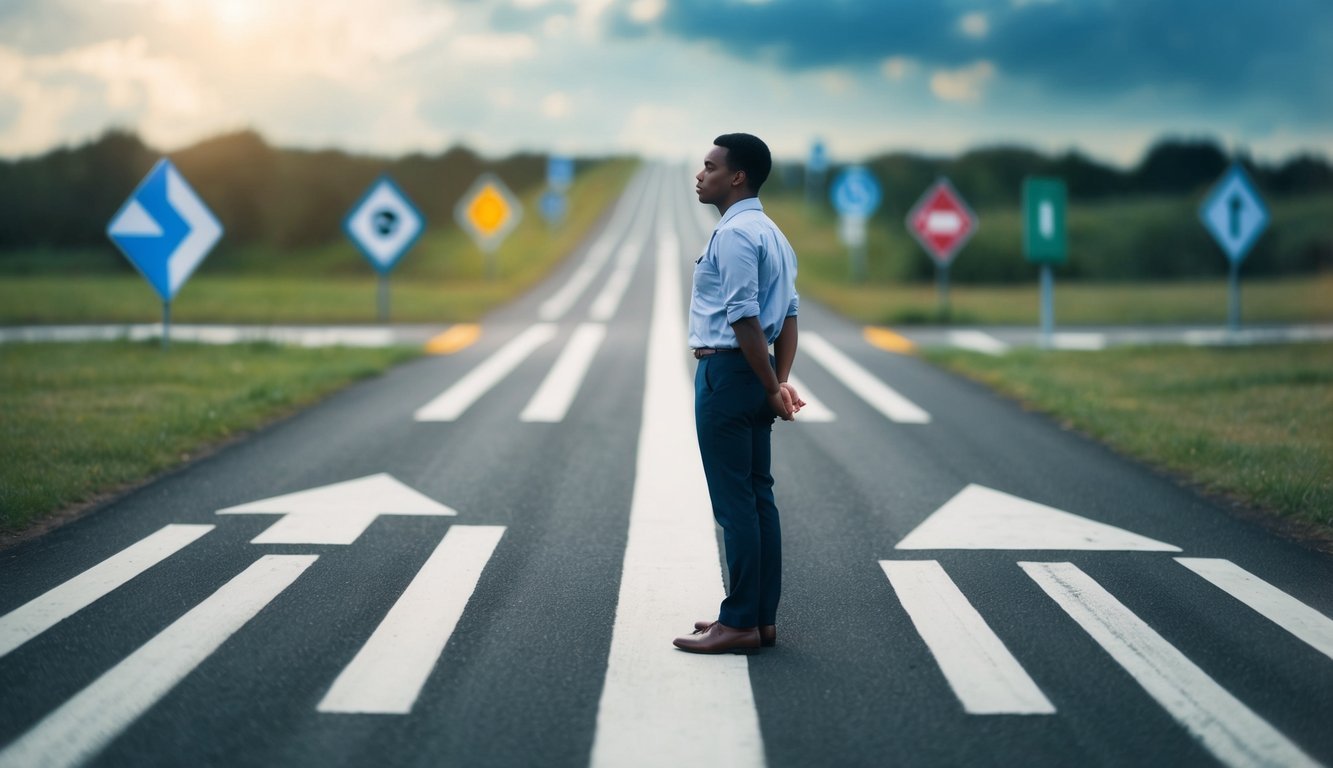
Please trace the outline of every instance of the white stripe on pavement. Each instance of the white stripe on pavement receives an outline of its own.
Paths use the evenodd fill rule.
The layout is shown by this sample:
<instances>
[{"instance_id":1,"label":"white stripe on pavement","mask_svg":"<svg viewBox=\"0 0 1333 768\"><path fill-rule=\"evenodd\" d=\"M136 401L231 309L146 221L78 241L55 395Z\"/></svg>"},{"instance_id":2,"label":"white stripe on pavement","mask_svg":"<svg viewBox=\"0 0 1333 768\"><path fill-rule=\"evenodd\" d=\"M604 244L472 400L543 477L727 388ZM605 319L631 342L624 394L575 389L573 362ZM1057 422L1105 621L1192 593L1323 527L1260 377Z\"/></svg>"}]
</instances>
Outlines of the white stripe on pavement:
<instances>
[{"instance_id":1,"label":"white stripe on pavement","mask_svg":"<svg viewBox=\"0 0 1333 768\"><path fill-rule=\"evenodd\" d=\"M415 421L453 421L511 372L539 347L551 340L556 335L557 325L540 323L532 326L505 345L484 362L415 413Z\"/></svg>"},{"instance_id":2,"label":"white stripe on pavement","mask_svg":"<svg viewBox=\"0 0 1333 768\"><path fill-rule=\"evenodd\" d=\"M527 422L555 423L563 420L584 379L594 357L606 337L606 325L587 323L579 326L548 375L520 415L520 421Z\"/></svg>"},{"instance_id":3,"label":"white stripe on pavement","mask_svg":"<svg viewBox=\"0 0 1333 768\"><path fill-rule=\"evenodd\" d=\"M1174 558L1181 564L1325 655L1333 659L1333 620L1226 559L1191 558Z\"/></svg>"},{"instance_id":4,"label":"white stripe on pavement","mask_svg":"<svg viewBox=\"0 0 1333 768\"><path fill-rule=\"evenodd\" d=\"M789 376L788 382L797 392L806 404L800 411L796 418L798 423L802 422L823 423L835 421L837 416L811 393L805 384L794 376Z\"/></svg>"},{"instance_id":5,"label":"white stripe on pavement","mask_svg":"<svg viewBox=\"0 0 1333 768\"><path fill-rule=\"evenodd\" d=\"M109 558L30 601L0 618L0 658L66 618L81 610L196 540L213 529L213 525L174 525L168 525Z\"/></svg>"},{"instance_id":6,"label":"white stripe on pavement","mask_svg":"<svg viewBox=\"0 0 1333 768\"><path fill-rule=\"evenodd\" d=\"M625 241L620 247L614 267L602 289L589 307L589 315L591 319L604 322L612 318L619 307L643 251L647 248L650 237L652 217L645 214L656 208L655 202L660 198L660 182L654 178L652 188L644 193L633 232L625 237Z\"/></svg>"},{"instance_id":7,"label":"white stripe on pavement","mask_svg":"<svg viewBox=\"0 0 1333 768\"><path fill-rule=\"evenodd\" d=\"M659 243L643 412L625 558L605 680L600 701L591 764L598 767L691 765L702 760L735 768L764 765L763 746L746 660L740 656L709 657L685 653L672 647L671 638L689 633L695 620L713 618L724 595L710 503L694 434L692 393L685 361L685 324L681 304L679 244L670 232Z\"/></svg>"},{"instance_id":8,"label":"white stripe on pavement","mask_svg":"<svg viewBox=\"0 0 1333 768\"><path fill-rule=\"evenodd\" d=\"M1006 714L1054 714L1055 708L957 587L937 561L883 561L879 562L907 613L966 712L979 715Z\"/></svg>"},{"instance_id":9,"label":"white stripe on pavement","mask_svg":"<svg viewBox=\"0 0 1333 768\"><path fill-rule=\"evenodd\" d=\"M804 330L800 335L801 349L875 409L894 422L923 424L931 422L929 414L907 399L848 357L816 333Z\"/></svg>"},{"instance_id":10,"label":"white stripe on pavement","mask_svg":"<svg viewBox=\"0 0 1333 768\"><path fill-rule=\"evenodd\" d=\"M1313 766L1317 763L1219 685L1214 680L1074 564L1021 562L1020 567L1168 712L1223 764L1230 766Z\"/></svg>"},{"instance_id":11,"label":"white stripe on pavement","mask_svg":"<svg viewBox=\"0 0 1333 768\"><path fill-rule=\"evenodd\" d=\"M586 257L563 286L538 307L539 316L544 320L554 321L564 316L587 288L609 258L616 244L624 235L646 192L648 172L644 170L631 181L632 189L628 189L621 197L605 230L589 249Z\"/></svg>"},{"instance_id":12,"label":"white stripe on pavement","mask_svg":"<svg viewBox=\"0 0 1333 768\"><path fill-rule=\"evenodd\" d=\"M977 330L957 330L949 332L948 337L951 345L960 348L997 356L1005 354L1009 349L1009 345L990 334Z\"/></svg>"},{"instance_id":13,"label":"white stripe on pavement","mask_svg":"<svg viewBox=\"0 0 1333 768\"><path fill-rule=\"evenodd\" d=\"M74 766L87 762L157 702L295 580L318 558L313 555L268 555L261 558L37 724L0 753L0 768Z\"/></svg>"},{"instance_id":14,"label":"white stripe on pavement","mask_svg":"<svg viewBox=\"0 0 1333 768\"><path fill-rule=\"evenodd\" d=\"M1098 333L1082 333L1065 332L1052 334L1052 346L1056 349L1090 351L1098 351L1106 348L1106 338L1104 334Z\"/></svg>"},{"instance_id":15,"label":"white stripe on pavement","mask_svg":"<svg viewBox=\"0 0 1333 768\"><path fill-rule=\"evenodd\" d=\"M408 714L446 646L488 562L506 528L502 526L471 526L453 525L363 647L341 673L316 708L323 713L349 713Z\"/></svg>"}]
</instances>

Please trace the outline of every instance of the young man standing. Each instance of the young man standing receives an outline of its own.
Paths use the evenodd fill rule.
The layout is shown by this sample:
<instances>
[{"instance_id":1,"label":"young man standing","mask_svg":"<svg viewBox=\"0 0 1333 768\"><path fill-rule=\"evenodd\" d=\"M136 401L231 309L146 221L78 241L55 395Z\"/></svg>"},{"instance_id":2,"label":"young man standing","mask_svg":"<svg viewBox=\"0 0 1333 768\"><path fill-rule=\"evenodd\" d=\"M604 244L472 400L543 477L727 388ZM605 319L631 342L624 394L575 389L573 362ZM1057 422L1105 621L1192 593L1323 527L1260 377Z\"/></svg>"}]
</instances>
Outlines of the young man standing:
<instances>
[{"instance_id":1,"label":"young man standing","mask_svg":"<svg viewBox=\"0 0 1333 768\"><path fill-rule=\"evenodd\" d=\"M696 431L715 518L723 530L730 589L715 621L697 621L694 634L675 639L675 647L694 653L750 653L776 643L776 612L781 590L781 534L771 472L771 427L776 416L790 422L804 403L787 381L797 349L796 255L784 235L764 213L757 193L771 171L771 153L762 140L745 133L718 136L695 180L699 202L714 205L722 216L705 251L695 265L688 340L699 362L696 374Z\"/></svg>"}]
</instances>

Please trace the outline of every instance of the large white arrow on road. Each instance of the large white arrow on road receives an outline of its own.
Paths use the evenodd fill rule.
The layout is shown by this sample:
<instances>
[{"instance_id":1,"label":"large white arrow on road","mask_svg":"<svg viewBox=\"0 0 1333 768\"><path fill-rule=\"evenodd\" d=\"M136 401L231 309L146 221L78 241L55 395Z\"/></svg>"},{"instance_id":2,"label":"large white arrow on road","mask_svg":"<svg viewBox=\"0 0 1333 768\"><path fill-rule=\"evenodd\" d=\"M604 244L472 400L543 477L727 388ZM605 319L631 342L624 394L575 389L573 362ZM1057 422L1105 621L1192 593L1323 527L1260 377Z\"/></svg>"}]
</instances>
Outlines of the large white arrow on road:
<instances>
[{"instance_id":1,"label":"large white arrow on road","mask_svg":"<svg viewBox=\"0 0 1333 768\"><path fill-rule=\"evenodd\" d=\"M351 544L379 515L454 516L456 511L425 496L387 474L383 473L218 510L216 514L280 514L284 517L251 540L256 544Z\"/></svg>"}]
</instances>

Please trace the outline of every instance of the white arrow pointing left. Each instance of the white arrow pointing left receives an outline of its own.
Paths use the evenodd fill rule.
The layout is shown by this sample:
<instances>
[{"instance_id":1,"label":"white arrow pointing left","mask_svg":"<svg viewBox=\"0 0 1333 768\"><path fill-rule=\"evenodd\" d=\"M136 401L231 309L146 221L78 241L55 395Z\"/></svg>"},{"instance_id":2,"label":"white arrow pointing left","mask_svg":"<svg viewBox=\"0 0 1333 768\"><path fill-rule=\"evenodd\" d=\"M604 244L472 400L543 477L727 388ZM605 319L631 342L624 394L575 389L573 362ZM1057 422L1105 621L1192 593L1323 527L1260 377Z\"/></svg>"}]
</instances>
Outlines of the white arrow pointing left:
<instances>
[{"instance_id":1,"label":"white arrow pointing left","mask_svg":"<svg viewBox=\"0 0 1333 768\"><path fill-rule=\"evenodd\" d=\"M217 510L217 514L280 514L285 516L251 540L256 544L351 544L379 515L454 516L456 511L425 496L384 473Z\"/></svg>"}]
</instances>

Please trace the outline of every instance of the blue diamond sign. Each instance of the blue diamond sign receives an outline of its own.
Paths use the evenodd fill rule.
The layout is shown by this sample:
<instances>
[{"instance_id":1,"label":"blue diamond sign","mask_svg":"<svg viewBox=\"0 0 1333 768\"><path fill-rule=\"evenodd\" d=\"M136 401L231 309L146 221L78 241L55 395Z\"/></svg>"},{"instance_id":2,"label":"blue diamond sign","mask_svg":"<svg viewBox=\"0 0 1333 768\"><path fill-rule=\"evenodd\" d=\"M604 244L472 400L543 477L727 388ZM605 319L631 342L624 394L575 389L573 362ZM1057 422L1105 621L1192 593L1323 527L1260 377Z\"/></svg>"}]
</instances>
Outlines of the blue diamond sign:
<instances>
[{"instance_id":1,"label":"blue diamond sign","mask_svg":"<svg viewBox=\"0 0 1333 768\"><path fill-rule=\"evenodd\" d=\"M424 231L424 217L387 175L379 178L351 210L344 221L344 231L380 274L388 273Z\"/></svg>"},{"instance_id":2,"label":"blue diamond sign","mask_svg":"<svg viewBox=\"0 0 1333 768\"><path fill-rule=\"evenodd\" d=\"M218 221L169 160L163 157L154 167L111 220L107 229L108 237L150 283L164 301L169 303L221 237L223 230Z\"/></svg>"},{"instance_id":3,"label":"blue diamond sign","mask_svg":"<svg viewBox=\"0 0 1333 768\"><path fill-rule=\"evenodd\" d=\"M1237 263L1243 260L1269 222L1269 212L1240 164L1234 164L1213 188L1201 207L1199 213L1204 226L1224 250L1231 261Z\"/></svg>"}]
</instances>

